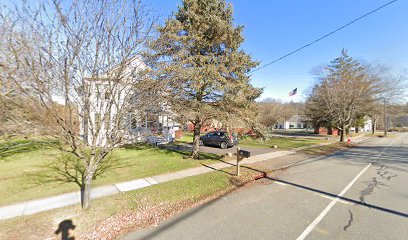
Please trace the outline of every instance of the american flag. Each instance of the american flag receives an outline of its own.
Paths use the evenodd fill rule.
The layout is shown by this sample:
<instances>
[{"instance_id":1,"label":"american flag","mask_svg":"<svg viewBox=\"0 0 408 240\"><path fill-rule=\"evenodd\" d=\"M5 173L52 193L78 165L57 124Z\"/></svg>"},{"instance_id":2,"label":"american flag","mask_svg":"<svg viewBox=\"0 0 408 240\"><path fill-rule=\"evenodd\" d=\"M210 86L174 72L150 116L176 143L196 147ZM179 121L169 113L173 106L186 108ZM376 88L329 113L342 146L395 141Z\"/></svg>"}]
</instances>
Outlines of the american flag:
<instances>
[{"instance_id":1,"label":"american flag","mask_svg":"<svg viewBox=\"0 0 408 240\"><path fill-rule=\"evenodd\" d=\"M289 96L293 96L293 95L297 94L297 88L295 88L295 89L290 92L289 91Z\"/></svg>"}]
</instances>

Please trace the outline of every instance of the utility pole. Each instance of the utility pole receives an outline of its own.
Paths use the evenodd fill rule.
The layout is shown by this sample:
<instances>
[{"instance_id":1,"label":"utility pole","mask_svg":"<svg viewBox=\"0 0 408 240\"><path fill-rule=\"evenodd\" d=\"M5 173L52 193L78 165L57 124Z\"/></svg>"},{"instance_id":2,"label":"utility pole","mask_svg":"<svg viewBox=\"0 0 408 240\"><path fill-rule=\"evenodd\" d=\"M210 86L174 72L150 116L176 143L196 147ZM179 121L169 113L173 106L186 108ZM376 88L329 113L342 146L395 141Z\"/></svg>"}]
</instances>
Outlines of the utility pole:
<instances>
[{"instance_id":1,"label":"utility pole","mask_svg":"<svg viewBox=\"0 0 408 240\"><path fill-rule=\"evenodd\" d=\"M384 101L384 137L387 136L388 129L387 129L388 127L387 124L388 126L387 122L387 118L386 103L386 99L384 98L383 97Z\"/></svg>"}]
</instances>

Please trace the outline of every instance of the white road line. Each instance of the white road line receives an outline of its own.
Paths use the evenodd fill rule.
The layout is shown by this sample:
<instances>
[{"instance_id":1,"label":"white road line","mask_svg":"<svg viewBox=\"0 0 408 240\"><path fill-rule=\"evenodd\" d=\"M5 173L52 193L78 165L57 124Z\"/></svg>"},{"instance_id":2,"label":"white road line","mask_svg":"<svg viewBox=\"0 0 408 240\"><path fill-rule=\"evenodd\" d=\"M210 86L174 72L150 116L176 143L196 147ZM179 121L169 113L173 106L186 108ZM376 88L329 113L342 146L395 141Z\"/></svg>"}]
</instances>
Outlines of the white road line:
<instances>
[{"instance_id":1,"label":"white road line","mask_svg":"<svg viewBox=\"0 0 408 240\"><path fill-rule=\"evenodd\" d=\"M333 200L336 198L332 197L322 194L319 194L315 193L319 196L327 199ZM350 204L352 204L350 202L342 200L339 200L338 202L349 205Z\"/></svg>"},{"instance_id":2,"label":"white road line","mask_svg":"<svg viewBox=\"0 0 408 240\"><path fill-rule=\"evenodd\" d=\"M340 192L336 198L332 200L329 204L314 220L301 234L297 239L298 240L304 240L310 233L319 223L331 209L340 199L352 186L358 179L373 163L373 162L383 154L397 139L394 139L388 146L373 159L372 160L370 164L369 164L355 176L351 182Z\"/></svg>"}]
</instances>

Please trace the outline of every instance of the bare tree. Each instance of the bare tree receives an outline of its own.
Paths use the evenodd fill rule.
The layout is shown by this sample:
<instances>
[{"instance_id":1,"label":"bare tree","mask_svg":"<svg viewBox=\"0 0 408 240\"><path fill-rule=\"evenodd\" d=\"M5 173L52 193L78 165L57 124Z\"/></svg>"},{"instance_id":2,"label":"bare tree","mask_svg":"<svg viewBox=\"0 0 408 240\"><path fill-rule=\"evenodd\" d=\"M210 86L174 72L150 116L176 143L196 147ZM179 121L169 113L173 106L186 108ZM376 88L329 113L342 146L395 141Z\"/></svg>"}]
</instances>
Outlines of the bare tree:
<instances>
[{"instance_id":1,"label":"bare tree","mask_svg":"<svg viewBox=\"0 0 408 240\"><path fill-rule=\"evenodd\" d=\"M330 65L326 66L317 77L319 81L314 90L314 101L318 102L317 106L321 107L324 116L333 123L340 131L340 141L345 141L346 130L354 121L357 113L365 112L367 106L371 105L377 92L377 79L370 77L367 71L367 66L348 56L347 51L343 50L341 56L332 61Z\"/></svg>"},{"instance_id":2,"label":"bare tree","mask_svg":"<svg viewBox=\"0 0 408 240\"><path fill-rule=\"evenodd\" d=\"M55 166L61 173L57 179L76 183L80 186L82 207L87 210L90 206L90 197L91 181L106 167L111 151L126 140L126 126L134 106L143 106L142 99L134 95L138 85L142 84L144 64L138 56L143 51L145 43L151 32L154 20L147 9L137 0L132 1L116 0L108 1L74 0L69 4L55 0L43 3L37 7L27 4L2 12L1 21L9 26L6 40L8 53L2 61L2 70L7 79L11 79L27 97L39 102L58 126L53 133L53 137L58 138L61 144L59 148L64 154L64 160Z\"/></svg>"},{"instance_id":3,"label":"bare tree","mask_svg":"<svg viewBox=\"0 0 408 240\"><path fill-rule=\"evenodd\" d=\"M403 100L405 95L406 95L405 91L407 90L407 78L404 73L398 74L394 73L390 67L383 65L371 65L368 69L371 78L375 79L376 83L376 92L372 105L368 106L367 114L371 117L372 121L372 134L374 134L376 130L379 118L383 115L384 135L387 135L387 105L395 103L399 103Z\"/></svg>"},{"instance_id":4,"label":"bare tree","mask_svg":"<svg viewBox=\"0 0 408 240\"><path fill-rule=\"evenodd\" d=\"M274 127L277 123L282 122L297 114L301 114L303 111L301 110L302 104L293 102L285 103L280 102L274 99L267 98L262 101L257 103L258 111L258 116L257 121L265 127L270 129Z\"/></svg>"},{"instance_id":5,"label":"bare tree","mask_svg":"<svg viewBox=\"0 0 408 240\"><path fill-rule=\"evenodd\" d=\"M332 61L330 65L320 67L313 72L318 81L309 95L306 105L306 113L311 120L317 125L336 126L341 132L340 137L340 141L345 141L345 136L347 129L351 126L357 126L362 124L364 116L368 115L372 117L374 133L378 119L382 115L386 117L386 107L385 103L395 101L401 97L406 88L404 75L396 76L390 72L388 68L377 66L372 66L365 64L350 57L344 49L340 57ZM386 124L385 125L385 135L386 133Z\"/></svg>"}]
</instances>

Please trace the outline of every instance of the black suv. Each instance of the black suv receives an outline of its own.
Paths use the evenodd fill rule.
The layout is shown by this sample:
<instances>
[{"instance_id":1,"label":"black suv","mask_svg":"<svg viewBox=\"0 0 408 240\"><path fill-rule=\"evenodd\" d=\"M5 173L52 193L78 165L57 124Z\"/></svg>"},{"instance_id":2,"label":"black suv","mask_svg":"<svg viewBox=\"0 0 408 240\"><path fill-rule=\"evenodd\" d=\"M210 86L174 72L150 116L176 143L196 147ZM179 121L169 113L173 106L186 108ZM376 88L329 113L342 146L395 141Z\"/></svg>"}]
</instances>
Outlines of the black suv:
<instances>
[{"instance_id":1,"label":"black suv","mask_svg":"<svg viewBox=\"0 0 408 240\"><path fill-rule=\"evenodd\" d=\"M205 135L200 137L200 146L207 145L218 146L224 149L229 148L227 147L232 147L238 143L237 139L230 135L226 132L220 131L215 131L217 132L212 132L208 133Z\"/></svg>"}]
</instances>

